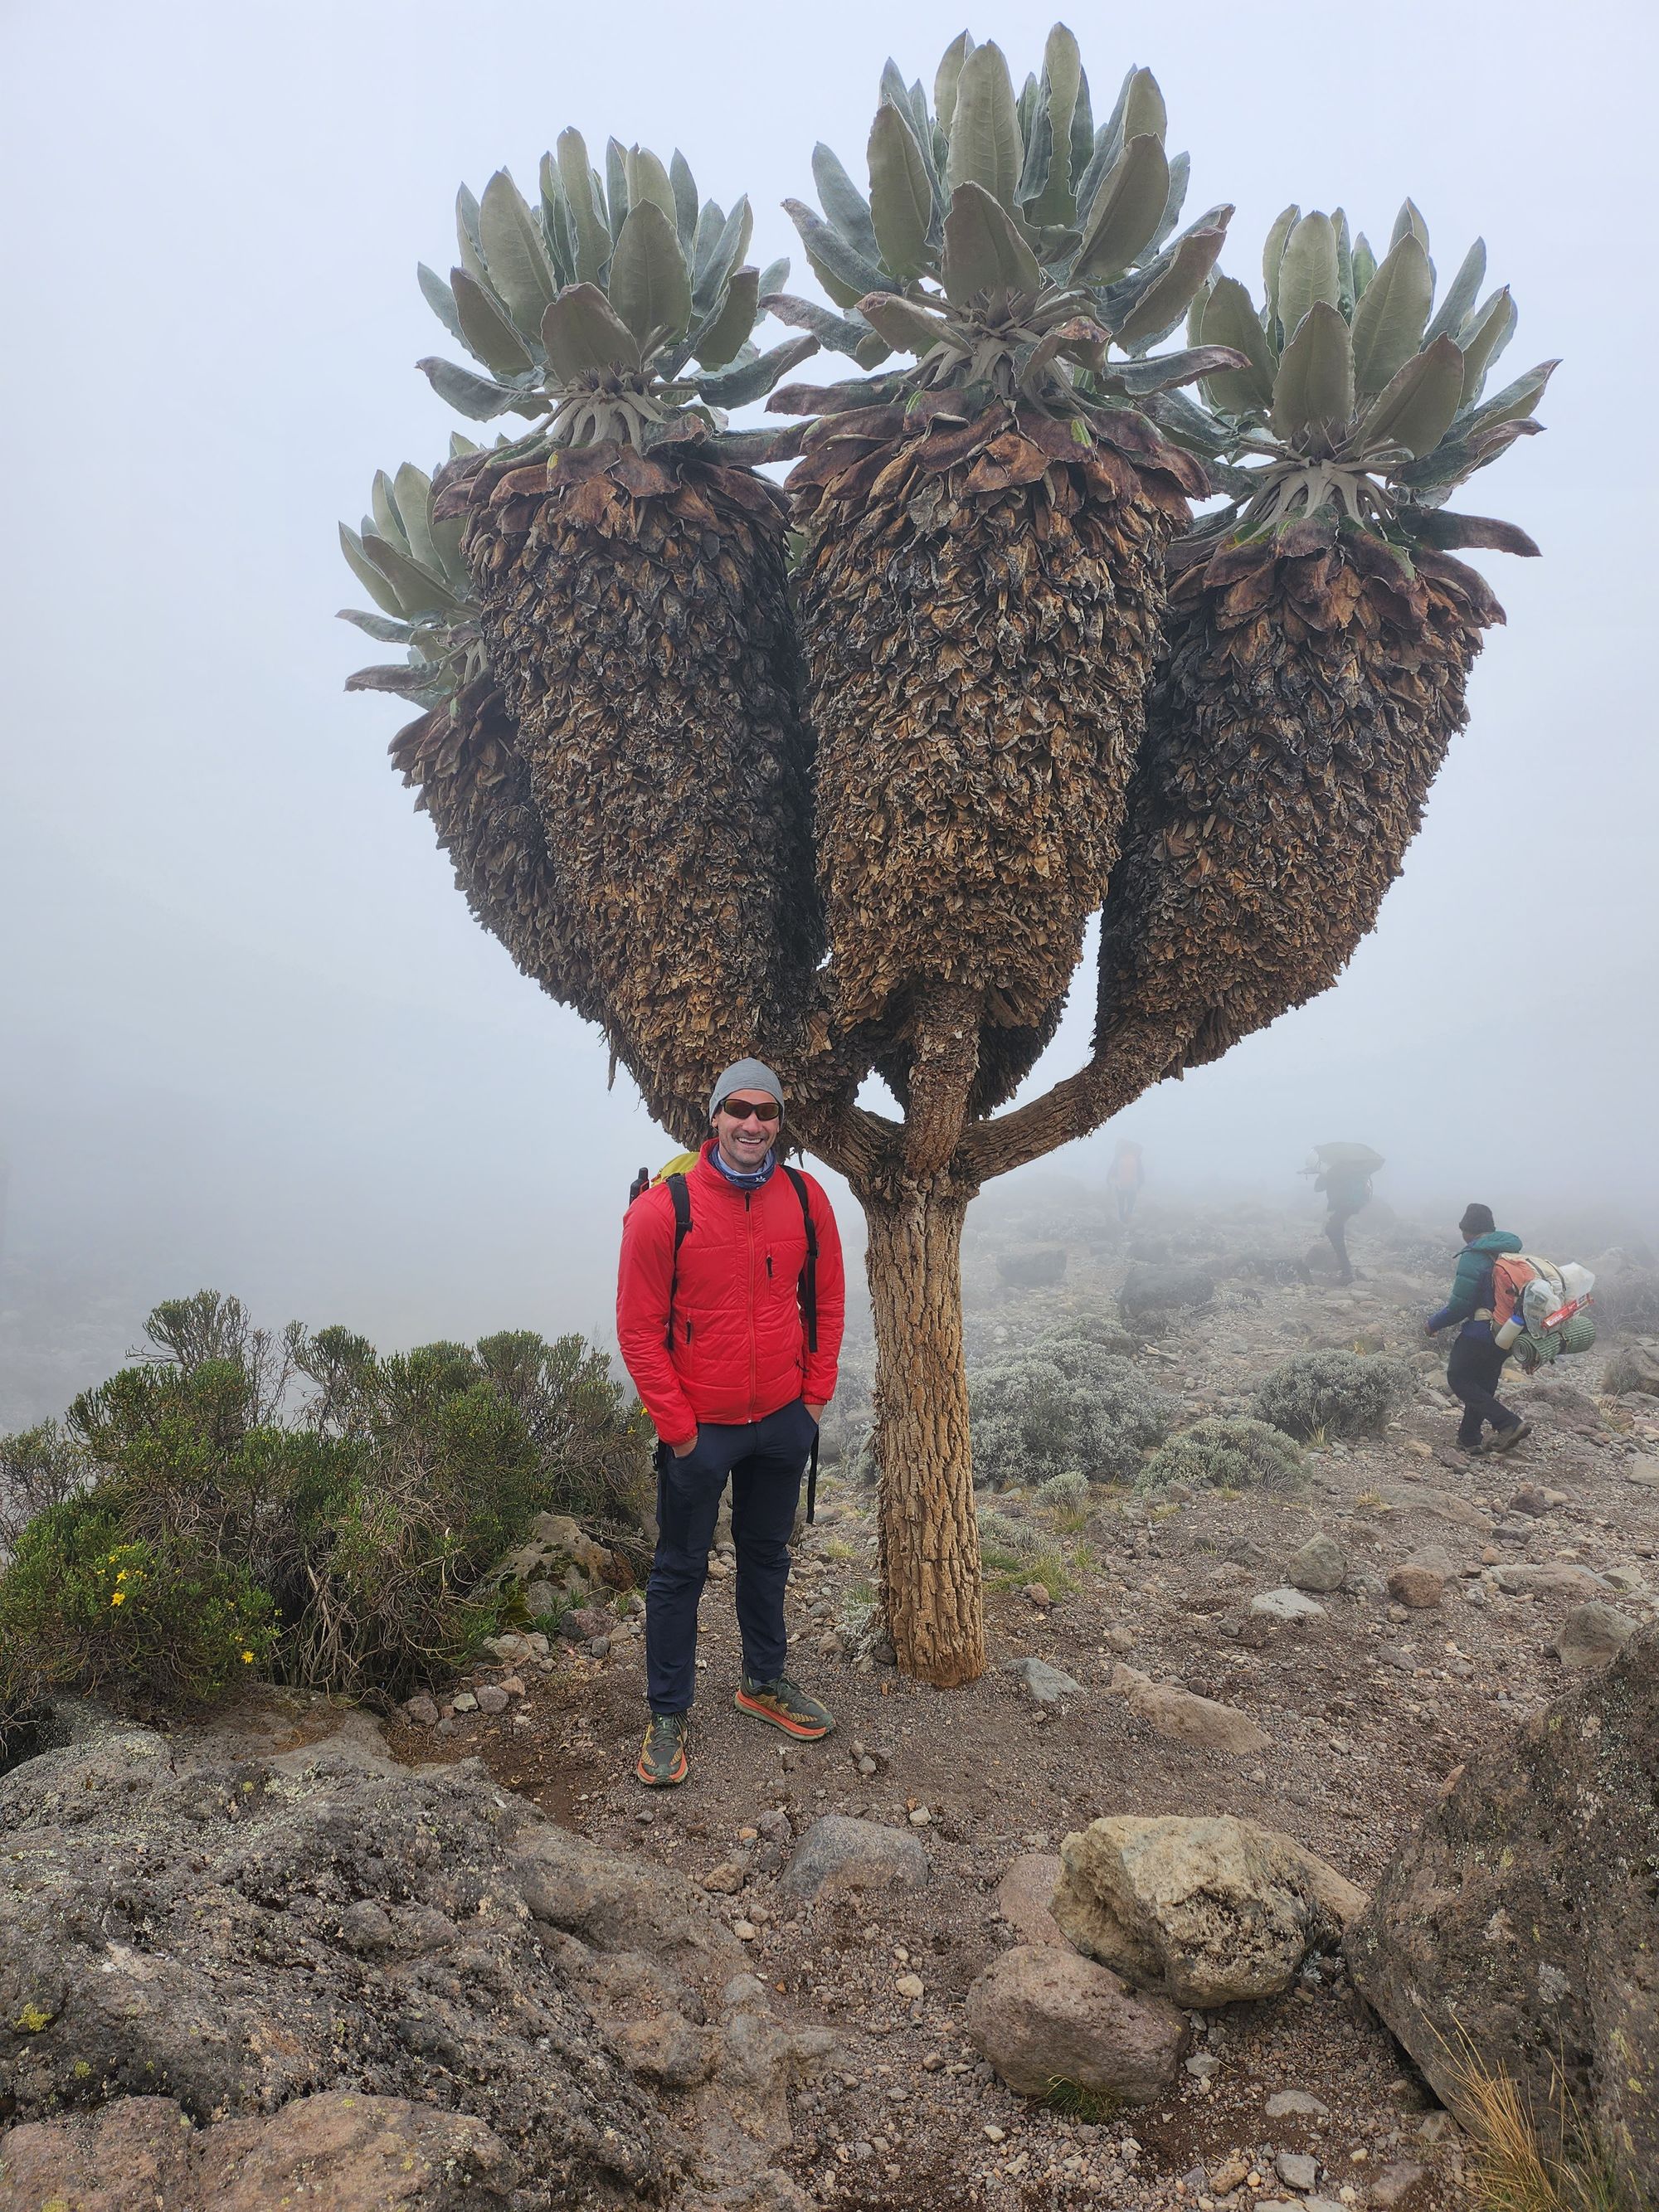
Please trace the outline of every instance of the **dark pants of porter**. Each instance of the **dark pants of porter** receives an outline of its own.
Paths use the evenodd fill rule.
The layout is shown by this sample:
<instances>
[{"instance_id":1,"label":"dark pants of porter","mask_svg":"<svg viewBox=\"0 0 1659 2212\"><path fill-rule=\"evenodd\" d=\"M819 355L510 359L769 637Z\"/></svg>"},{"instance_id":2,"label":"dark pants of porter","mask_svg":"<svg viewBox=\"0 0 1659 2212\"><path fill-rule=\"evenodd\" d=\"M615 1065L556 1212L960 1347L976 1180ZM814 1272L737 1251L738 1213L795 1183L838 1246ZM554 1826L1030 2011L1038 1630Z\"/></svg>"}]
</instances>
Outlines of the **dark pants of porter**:
<instances>
[{"instance_id":1,"label":"dark pants of porter","mask_svg":"<svg viewBox=\"0 0 1659 2212\"><path fill-rule=\"evenodd\" d=\"M736 1605L744 1669L752 1680L770 1682L783 1673L787 1656L783 1601L791 1564L788 1542L797 1512L802 1474L817 1430L802 1401L796 1400L757 1423L732 1425L702 1424L692 1451L678 1459L665 1443L658 1450L658 1542L647 1592L646 1646L648 1703L653 1712L684 1713L693 1703L698 1609L722 1492L731 1479L732 1538L736 1556Z\"/></svg>"},{"instance_id":2,"label":"dark pants of porter","mask_svg":"<svg viewBox=\"0 0 1659 2212\"><path fill-rule=\"evenodd\" d=\"M1520 1417L1500 1403L1494 1392L1509 1353L1488 1338L1459 1335L1453 1342L1448 1364L1448 1386L1465 1407L1456 1440L1468 1449L1480 1443L1483 1425L1488 1422L1496 1432L1518 1426Z\"/></svg>"}]
</instances>

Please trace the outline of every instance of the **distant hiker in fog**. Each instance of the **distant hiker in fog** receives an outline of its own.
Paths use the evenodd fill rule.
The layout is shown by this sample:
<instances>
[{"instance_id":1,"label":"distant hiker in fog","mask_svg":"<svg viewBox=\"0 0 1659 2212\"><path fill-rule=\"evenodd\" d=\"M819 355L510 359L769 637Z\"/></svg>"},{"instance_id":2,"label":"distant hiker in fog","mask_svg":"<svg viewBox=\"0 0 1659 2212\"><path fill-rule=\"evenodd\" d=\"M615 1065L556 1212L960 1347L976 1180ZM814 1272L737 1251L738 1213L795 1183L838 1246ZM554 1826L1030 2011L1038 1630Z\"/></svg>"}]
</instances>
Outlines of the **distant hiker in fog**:
<instances>
[{"instance_id":1,"label":"distant hiker in fog","mask_svg":"<svg viewBox=\"0 0 1659 2212\"><path fill-rule=\"evenodd\" d=\"M1120 1224L1128 1223L1146 1178L1140 1145L1127 1139L1118 1140L1107 1178L1107 1187L1115 1195Z\"/></svg>"},{"instance_id":2,"label":"distant hiker in fog","mask_svg":"<svg viewBox=\"0 0 1659 2212\"><path fill-rule=\"evenodd\" d=\"M802 1474L816 1453L819 1417L836 1387L843 1320L843 1273L837 1224L817 1180L777 1159L785 1105L778 1076L750 1058L724 1071L708 1101L713 1135L684 1171L678 1160L635 1197L625 1217L617 1299L620 1352L658 1434L657 1547L647 1591L646 1647L649 1721L635 1770L647 1787L678 1785L687 1775L686 1729L694 1693L697 1619L721 1497L730 1478L736 1605L744 1660L737 1705L801 1741L828 1735L833 1717L786 1674L785 1593Z\"/></svg>"},{"instance_id":3,"label":"distant hiker in fog","mask_svg":"<svg viewBox=\"0 0 1659 2212\"><path fill-rule=\"evenodd\" d=\"M1493 1339L1493 1261L1498 1255L1521 1252L1521 1239L1511 1232L1498 1231L1490 1207L1471 1202L1458 1224L1465 1246L1457 1261L1451 1293L1446 1304L1424 1324L1430 1336L1455 1324L1460 1325L1449 1359L1447 1384L1465 1407L1456 1440L1461 1449L1471 1453L1481 1450L1482 1428L1489 1423L1494 1432L1484 1449L1505 1452L1529 1433L1531 1425L1498 1401L1494 1392L1509 1352Z\"/></svg>"},{"instance_id":4,"label":"distant hiker in fog","mask_svg":"<svg viewBox=\"0 0 1659 2212\"><path fill-rule=\"evenodd\" d=\"M1346 1243L1346 1224L1372 1199L1372 1175L1385 1164L1381 1155L1363 1145L1338 1143L1319 1146L1306 1172L1316 1175L1315 1191L1325 1194L1328 1209L1323 1231L1338 1261L1340 1281L1346 1285L1356 1279Z\"/></svg>"}]
</instances>

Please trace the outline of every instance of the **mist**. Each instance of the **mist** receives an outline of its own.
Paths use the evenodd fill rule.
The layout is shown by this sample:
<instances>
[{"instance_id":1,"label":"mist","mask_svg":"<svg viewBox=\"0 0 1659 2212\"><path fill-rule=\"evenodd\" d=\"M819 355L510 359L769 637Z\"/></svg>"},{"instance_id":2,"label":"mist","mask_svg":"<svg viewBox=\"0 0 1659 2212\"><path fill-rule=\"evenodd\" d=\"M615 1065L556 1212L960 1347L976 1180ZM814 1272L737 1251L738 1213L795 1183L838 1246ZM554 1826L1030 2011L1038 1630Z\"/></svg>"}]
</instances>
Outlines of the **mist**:
<instances>
[{"instance_id":1,"label":"mist","mask_svg":"<svg viewBox=\"0 0 1659 2212\"><path fill-rule=\"evenodd\" d=\"M375 468L437 462L454 422L411 363L450 348L415 289L416 261L449 265L455 186L508 165L523 183L563 125L686 151L705 192L754 201L756 261L800 252L779 201L804 190L819 135L858 171L884 54L926 78L963 19L959 0L892 9L848 0L834 20L738 3L708 19L647 2L622 18L540 5L322 4L46 8L0 15L10 228L7 289L20 334L4 359L13 518L0 558L10 635L0 788L0 1427L44 1416L107 1371L156 1299L208 1284L239 1293L264 1321L349 1322L386 1346L514 1325L610 1340L617 1236L629 1176L676 1151L592 1031L528 983L470 917L425 819L385 763L401 705L341 690L370 650L332 615L362 597L338 556L334 526L361 514ZM1498 4L1247 9L1200 0L1165 22L1073 19L1098 91L1133 60L1155 68L1194 171L1188 209L1237 199L1226 269L1255 283L1261 238L1283 204L1343 205L1375 240L1408 191L1428 218L1443 278L1478 231L1522 313L1504 374L1563 356L1533 438L1454 501L1520 522L1545 558L1474 556L1509 611L1475 668L1470 708L1401 879L1339 987L1026 1175L1098 1177L1122 1133L1146 1147L1150 1201L1311 1204L1298 1170L1314 1142L1354 1138L1387 1157L1378 1196L1445 1233L1472 1196L1529 1235L1632 1243L1659 1224L1652 1126L1659 919L1652 854L1659 790L1644 649L1652 462L1628 392L1654 337L1651 290L1632 283L1627 225L1652 194L1650 10ZM1092 1014L1092 938L1065 1024L1023 1096L1080 1064ZM1011 0L970 20L1024 71L1053 9Z\"/></svg>"}]
</instances>

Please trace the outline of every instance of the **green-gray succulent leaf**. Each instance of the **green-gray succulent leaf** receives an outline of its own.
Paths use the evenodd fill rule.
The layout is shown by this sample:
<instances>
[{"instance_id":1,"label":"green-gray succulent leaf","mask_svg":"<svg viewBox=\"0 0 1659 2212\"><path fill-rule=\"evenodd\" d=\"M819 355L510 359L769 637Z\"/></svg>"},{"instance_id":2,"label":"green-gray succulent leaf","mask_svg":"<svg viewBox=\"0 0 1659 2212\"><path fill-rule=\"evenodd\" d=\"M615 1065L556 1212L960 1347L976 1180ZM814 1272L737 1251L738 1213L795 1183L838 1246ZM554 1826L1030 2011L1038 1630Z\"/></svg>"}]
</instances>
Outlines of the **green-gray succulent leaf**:
<instances>
[{"instance_id":1,"label":"green-gray succulent leaf","mask_svg":"<svg viewBox=\"0 0 1659 2212\"><path fill-rule=\"evenodd\" d=\"M362 540L362 550L370 562L380 571L396 595L400 613L410 619L453 610L460 603L446 581L383 538L368 533Z\"/></svg>"},{"instance_id":2,"label":"green-gray succulent leaf","mask_svg":"<svg viewBox=\"0 0 1659 2212\"><path fill-rule=\"evenodd\" d=\"M612 306L638 342L642 355L664 340L677 338L687 331L692 317L692 294L690 276L672 219L653 198L643 198L633 202L615 245L607 289Z\"/></svg>"},{"instance_id":3,"label":"green-gray succulent leaf","mask_svg":"<svg viewBox=\"0 0 1659 2212\"><path fill-rule=\"evenodd\" d=\"M510 175L504 169L497 172L486 185L479 204L479 232L482 252L494 288L519 331L537 331L545 307L556 297L559 288L538 223Z\"/></svg>"},{"instance_id":4,"label":"green-gray succulent leaf","mask_svg":"<svg viewBox=\"0 0 1659 2212\"><path fill-rule=\"evenodd\" d=\"M342 551L354 574L384 613L402 622L404 614L398 593L382 570L368 558L361 536L343 523L338 526Z\"/></svg>"},{"instance_id":5,"label":"green-gray succulent leaf","mask_svg":"<svg viewBox=\"0 0 1659 2212\"><path fill-rule=\"evenodd\" d=\"M349 622L380 642L406 643L415 635L415 626L407 621L359 610L343 609L337 611L337 618Z\"/></svg>"},{"instance_id":6,"label":"green-gray succulent leaf","mask_svg":"<svg viewBox=\"0 0 1659 2212\"><path fill-rule=\"evenodd\" d=\"M556 141L556 161L559 177L574 235L577 277L580 283L599 283L610 258L612 241L605 210L597 191L585 141L579 131L566 129Z\"/></svg>"},{"instance_id":7,"label":"green-gray succulent leaf","mask_svg":"<svg viewBox=\"0 0 1659 2212\"><path fill-rule=\"evenodd\" d=\"M878 261L882 258L870 206L832 149L821 142L815 146L811 159L812 173L824 216L857 252L871 260Z\"/></svg>"},{"instance_id":8,"label":"green-gray succulent leaf","mask_svg":"<svg viewBox=\"0 0 1659 2212\"><path fill-rule=\"evenodd\" d=\"M753 216L746 194L740 197L708 246L706 257L701 248L692 270L693 303L700 313L706 313L724 288L732 272L745 262L753 231Z\"/></svg>"},{"instance_id":9,"label":"green-gray succulent leaf","mask_svg":"<svg viewBox=\"0 0 1659 2212\"><path fill-rule=\"evenodd\" d=\"M1143 343L1158 343L1182 320L1194 295L1206 283L1225 241L1225 228L1218 226L1189 232L1152 267L1158 272L1143 290L1128 313L1115 324L1114 334L1119 345L1132 349Z\"/></svg>"},{"instance_id":10,"label":"green-gray succulent leaf","mask_svg":"<svg viewBox=\"0 0 1659 2212\"><path fill-rule=\"evenodd\" d=\"M376 471L371 485L371 506L374 526L380 536L402 550L408 552L409 541L397 503L392 480L384 470Z\"/></svg>"},{"instance_id":11,"label":"green-gray succulent leaf","mask_svg":"<svg viewBox=\"0 0 1659 2212\"><path fill-rule=\"evenodd\" d=\"M441 557L433 539L429 521L431 478L414 465L407 462L400 466L392 483L392 491L408 550L414 560L441 574L443 567Z\"/></svg>"},{"instance_id":12,"label":"green-gray succulent leaf","mask_svg":"<svg viewBox=\"0 0 1659 2212\"><path fill-rule=\"evenodd\" d=\"M1474 305L1486 270L1486 253L1484 240L1477 238L1468 252L1425 333L1425 344L1444 334L1457 338L1460 328Z\"/></svg>"},{"instance_id":13,"label":"green-gray succulent leaf","mask_svg":"<svg viewBox=\"0 0 1659 2212\"><path fill-rule=\"evenodd\" d=\"M895 349L922 356L951 334L949 319L919 303L891 293L871 293L858 303L860 314Z\"/></svg>"},{"instance_id":14,"label":"green-gray succulent leaf","mask_svg":"<svg viewBox=\"0 0 1659 2212\"><path fill-rule=\"evenodd\" d=\"M1542 397L1559 360L1554 359L1538 364L1482 404L1460 416L1457 424L1460 437L1467 441L1485 431L1531 416Z\"/></svg>"},{"instance_id":15,"label":"green-gray succulent leaf","mask_svg":"<svg viewBox=\"0 0 1659 2212\"><path fill-rule=\"evenodd\" d=\"M631 329L613 309L603 292L595 285L583 283L568 289L545 311L541 329L551 374L563 386L605 371L637 371L641 365L641 347Z\"/></svg>"},{"instance_id":16,"label":"green-gray succulent leaf","mask_svg":"<svg viewBox=\"0 0 1659 2212\"><path fill-rule=\"evenodd\" d=\"M1190 180L1190 155L1183 151L1173 157L1169 165L1170 182L1164 209L1146 252L1150 252L1160 248L1174 230L1183 208Z\"/></svg>"},{"instance_id":17,"label":"green-gray succulent leaf","mask_svg":"<svg viewBox=\"0 0 1659 2212\"><path fill-rule=\"evenodd\" d=\"M1364 234L1360 233L1354 241L1352 255L1356 304L1362 299L1376 275L1378 264L1373 251Z\"/></svg>"},{"instance_id":18,"label":"green-gray succulent leaf","mask_svg":"<svg viewBox=\"0 0 1659 2212\"><path fill-rule=\"evenodd\" d=\"M705 370L716 370L734 361L744 344L749 341L759 313L759 272L750 266L735 270L721 302L691 333L696 357Z\"/></svg>"},{"instance_id":19,"label":"green-gray succulent leaf","mask_svg":"<svg viewBox=\"0 0 1659 2212\"><path fill-rule=\"evenodd\" d=\"M1223 277L1210 289L1199 331L1203 343L1232 347L1246 357L1247 367L1206 380L1204 389L1206 400L1219 412L1238 419L1272 410L1276 364L1246 287L1233 278Z\"/></svg>"},{"instance_id":20,"label":"green-gray succulent leaf","mask_svg":"<svg viewBox=\"0 0 1659 2212\"><path fill-rule=\"evenodd\" d=\"M1122 142L1126 147L1141 134L1155 137L1162 144L1167 131L1167 110L1161 91L1151 70L1144 68L1133 70L1127 82L1121 122Z\"/></svg>"},{"instance_id":21,"label":"green-gray succulent leaf","mask_svg":"<svg viewBox=\"0 0 1659 2212\"><path fill-rule=\"evenodd\" d=\"M1479 398L1486 375L1512 334L1519 317L1507 287L1504 287L1469 318L1457 336L1465 355L1465 380L1462 404L1471 407Z\"/></svg>"},{"instance_id":22,"label":"green-gray succulent leaf","mask_svg":"<svg viewBox=\"0 0 1659 2212\"><path fill-rule=\"evenodd\" d=\"M699 206L695 178L683 154L676 148L671 158L669 174L674 204L676 228L683 252L690 261L693 252Z\"/></svg>"},{"instance_id":23,"label":"green-gray succulent leaf","mask_svg":"<svg viewBox=\"0 0 1659 2212\"><path fill-rule=\"evenodd\" d=\"M594 178L594 191L605 206L608 229L613 249L631 204L629 188L627 151L614 137L608 140L605 151L605 173L603 185Z\"/></svg>"},{"instance_id":24,"label":"green-gray succulent leaf","mask_svg":"<svg viewBox=\"0 0 1659 2212\"><path fill-rule=\"evenodd\" d=\"M1416 235L1426 256L1430 251L1430 236L1426 222L1412 200L1408 197L1403 203L1395 221L1390 241L1391 248L1407 235Z\"/></svg>"},{"instance_id":25,"label":"green-gray succulent leaf","mask_svg":"<svg viewBox=\"0 0 1659 2212\"><path fill-rule=\"evenodd\" d=\"M628 149L624 156L624 173L630 209L647 201L659 207L675 230L678 239L680 211L670 174L658 156L649 149L636 145Z\"/></svg>"},{"instance_id":26,"label":"green-gray succulent leaf","mask_svg":"<svg viewBox=\"0 0 1659 2212\"><path fill-rule=\"evenodd\" d=\"M1152 395L1237 368L1243 357L1237 349L1210 345L1139 360L1108 362L1098 380L1103 386L1133 398Z\"/></svg>"},{"instance_id":27,"label":"green-gray succulent leaf","mask_svg":"<svg viewBox=\"0 0 1659 2212\"><path fill-rule=\"evenodd\" d=\"M952 195L964 184L976 184L1012 214L1023 163L1023 149L1013 90L1006 58L994 42L987 42L966 56L958 77L955 110L949 134L949 149L945 182Z\"/></svg>"},{"instance_id":28,"label":"green-gray succulent leaf","mask_svg":"<svg viewBox=\"0 0 1659 2212\"><path fill-rule=\"evenodd\" d=\"M1340 295L1340 280L1334 227L1328 215L1316 210L1296 223L1286 240L1278 279L1278 313L1287 341L1293 337L1307 313L1316 303L1325 303L1336 312Z\"/></svg>"},{"instance_id":29,"label":"green-gray succulent leaf","mask_svg":"<svg viewBox=\"0 0 1659 2212\"><path fill-rule=\"evenodd\" d=\"M851 309L866 292L885 289L884 270L855 251L836 229L803 202L786 198L783 204L801 238L811 270L837 307Z\"/></svg>"},{"instance_id":30,"label":"green-gray succulent leaf","mask_svg":"<svg viewBox=\"0 0 1659 2212\"><path fill-rule=\"evenodd\" d=\"M945 295L952 304L963 305L978 295L1000 292L1036 295L1043 285L1041 267L1002 204L981 185L970 179L956 186L945 227L945 246L941 274Z\"/></svg>"},{"instance_id":31,"label":"green-gray succulent leaf","mask_svg":"<svg viewBox=\"0 0 1659 2212\"><path fill-rule=\"evenodd\" d=\"M1263 255L1264 282L1270 320L1280 319L1279 293L1282 263L1286 243L1300 216L1299 205L1294 204L1284 210L1270 228L1264 244Z\"/></svg>"},{"instance_id":32,"label":"green-gray succulent leaf","mask_svg":"<svg viewBox=\"0 0 1659 2212\"><path fill-rule=\"evenodd\" d=\"M452 289L438 274L422 263L417 265L417 279L423 296L451 335L462 344L466 343Z\"/></svg>"},{"instance_id":33,"label":"green-gray succulent leaf","mask_svg":"<svg viewBox=\"0 0 1659 2212\"><path fill-rule=\"evenodd\" d=\"M1463 359L1453 339L1443 335L1419 352L1413 352L1363 416L1354 434L1354 444L1360 449L1402 448L1414 459L1422 458L1441 442L1456 414L1463 382ZM1408 234L1400 244L1422 251L1414 237Z\"/></svg>"},{"instance_id":34,"label":"green-gray succulent leaf","mask_svg":"<svg viewBox=\"0 0 1659 2212\"><path fill-rule=\"evenodd\" d=\"M781 375L818 350L818 341L809 334L787 340L754 359L723 372L699 376L692 380L700 398L722 409L743 406L767 396Z\"/></svg>"},{"instance_id":35,"label":"green-gray succulent leaf","mask_svg":"<svg viewBox=\"0 0 1659 2212\"><path fill-rule=\"evenodd\" d=\"M867 143L871 186L870 211L878 257L886 270L899 281L917 276L929 266L928 234L933 216L933 195L927 167L914 132L896 106L884 101L878 108Z\"/></svg>"},{"instance_id":36,"label":"green-gray succulent leaf","mask_svg":"<svg viewBox=\"0 0 1659 2212\"><path fill-rule=\"evenodd\" d=\"M860 315L843 316L817 303L785 293L762 293L759 307L786 325L811 332L829 349L850 356L871 337L871 326Z\"/></svg>"},{"instance_id":37,"label":"green-gray succulent leaf","mask_svg":"<svg viewBox=\"0 0 1659 2212\"><path fill-rule=\"evenodd\" d=\"M528 372L535 366L534 356L497 301L462 267L452 269L451 284L465 343L471 352L496 378L506 379Z\"/></svg>"},{"instance_id":38,"label":"green-gray succulent leaf","mask_svg":"<svg viewBox=\"0 0 1659 2212\"><path fill-rule=\"evenodd\" d=\"M1037 225L1069 224L1075 214L1075 185L1081 168L1073 169L1073 125L1085 85L1080 54L1075 37L1064 24L1054 25L1046 41L1037 126L1027 148L1027 168L1032 188L1028 195L1022 178L1022 198L1026 218ZM1033 155L1042 163L1041 178L1031 173Z\"/></svg>"},{"instance_id":39,"label":"green-gray succulent leaf","mask_svg":"<svg viewBox=\"0 0 1659 2212\"><path fill-rule=\"evenodd\" d=\"M1169 165L1160 141L1144 133L1128 141L1117 161L1100 183L1072 270L1073 280L1097 286L1105 284L1127 269L1152 237L1168 198Z\"/></svg>"},{"instance_id":40,"label":"green-gray succulent leaf","mask_svg":"<svg viewBox=\"0 0 1659 2212\"><path fill-rule=\"evenodd\" d=\"M974 51L975 42L969 33L963 30L947 47L936 72L933 91L933 105L939 127L948 135L952 125L961 73L967 58Z\"/></svg>"},{"instance_id":41,"label":"green-gray succulent leaf","mask_svg":"<svg viewBox=\"0 0 1659 2212\"><path fill-rule=\"evenodd\" d=\"M1306 310L1279 360L1271 422L1275 434L1297 449L1318 457L1330 454L1348 428L1354 409L1354 368L1348 327L1336 307L1328 301L1315 298Z\"/></svg>"},{"instance_id":42,"label":"green-gray succulent leaf","mask_svg":"<svg viewBox=\"0 0 1659 2212\"><path fill-rule=\"evenodd\" d=\"M483 422L510 411L534 417L548 411L547 402L536 392L484 378L440 357L423 357L415 364L427 377L438 396L468 418Z\"/></svg>"},{"instance_id":43,"label":"green-gray succulent leaf","mask_svg":"<svg viewBox=\"0 0 1659 2212\"><path fill-rule=\"evenodd\" d=\"M355 672L345 679L344 689L349 692L382 692L434 704L442 689L434 682L434 671L429 664L380 664Z\"/></svg>"},{"instance_id":44,"label":"green-gray succulent leaf","mask_svg":"<svg viewBox=\"0 0 1659 2212\"><path fill-rule=\"evenodd\" d=\"M1416 236L1408 231L1390 248L1359 301L1353 316L1352 341L1358 392L1364 398L1382 392L1423 343L1433 296L1427 253Z\"/></svg>"}]
</instances>

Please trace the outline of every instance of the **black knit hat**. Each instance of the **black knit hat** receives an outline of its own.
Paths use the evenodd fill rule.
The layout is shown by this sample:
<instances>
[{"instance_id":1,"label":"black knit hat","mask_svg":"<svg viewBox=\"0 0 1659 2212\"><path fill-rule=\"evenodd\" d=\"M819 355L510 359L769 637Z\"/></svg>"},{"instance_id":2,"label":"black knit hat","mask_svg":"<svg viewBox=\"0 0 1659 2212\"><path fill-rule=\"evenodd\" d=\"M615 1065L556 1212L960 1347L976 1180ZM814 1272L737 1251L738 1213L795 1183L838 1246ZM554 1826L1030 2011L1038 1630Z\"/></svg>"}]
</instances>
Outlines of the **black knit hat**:
<instances>
[{"instance_id":1,"label":"black knit hat","mask_svg":"<svg viewBox=\"0 0 1659 2212\"><path fill-rule=\"evenodd\" d=\"M1472 1201L1466 1208L1458 1225L1461 1232L1468 1237L1493 1233L1496 1226L1494 1217L1490 1206Z\"/></svg>"}]
</instances>

